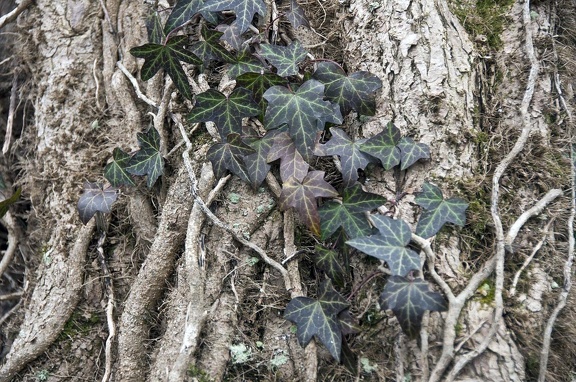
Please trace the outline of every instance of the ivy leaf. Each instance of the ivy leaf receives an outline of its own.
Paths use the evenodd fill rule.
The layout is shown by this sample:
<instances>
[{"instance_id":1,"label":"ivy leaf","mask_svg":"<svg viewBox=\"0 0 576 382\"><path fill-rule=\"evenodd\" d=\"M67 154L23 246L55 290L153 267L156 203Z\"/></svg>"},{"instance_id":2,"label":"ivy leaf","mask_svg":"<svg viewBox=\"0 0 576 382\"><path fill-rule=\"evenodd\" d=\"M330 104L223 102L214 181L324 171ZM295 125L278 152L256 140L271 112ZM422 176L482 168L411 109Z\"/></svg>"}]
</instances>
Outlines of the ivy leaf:
<instances>
[{"instance_id":1,"label":"ivy leaf","mask_svg":"<svg viewBox=\"0 0 576 382\"><path fill-rule=\"evenodd\" d=\"M202 59L203 63L206 65L213 60L218 60L226 62L230 62L234 60L233 56L219 43L220 37L224 34L221 32L209 29L204 25L201 30L202 41L195 42L190 46L190 50L197 56Z\"/></svg>"},{"instance_id":2,"label":"ivy leaf","mask_svg":"<svg viewBox=\"0 0 576 382\"><path fill-rule=\"evenodd\" d=\"M188 99L192 99L193 95L188 80L180 62L197 65L201 65L202 61L191 52L183 48L188 39L188 36L174 36L167 41L165 45L160 44L150 43L137 47L131 49L130 52L133 56L146 59L141 70L141 77L144 82L151 78L163 67L173 81L177 89Z\"/></svg>"},{"instance_id":3,"label":"ivy leaf","mask_svg":"<svg viewBox=\"0 0 576 382\"><path fill-rule=\"evenodd\" d=\"M153 186L157 179L162 175L164 167L164 160L160 152L160 137L158 132L153 126L145 133L138 133L137 136L140 148L132 157L125 168L125 171L131 174L138 175L147 175L147 185L149 188Z\"/></svg>"},{"instance_id":4,"label":"ivy leaf","mask_svg":"<svg viewBox=\"0 0 576 382\"><path fill-rule=\"evenodd\" d=\"M291 176L283 185L280 197L280 208L283 210L293 207L298 211L301 218L310 230L316 235L320 235L320 222L316 198L321 197L336 197L338 194L334 188L323 179L325 173L322 171L310 171L307 175L301 182Z\"/></svg>"},{"instance_id":5,"label":"ivy leaf","mask_svg":"<svg viewBox=\"0 0 576 382\"><path fill-rule=\"evenodd\" d=\"M15 192L8 198L0 202L0 218L1 218L8 212L10 205L14 204L19 199L21 192L21 188L18 188L16 192Z\"/></svg>"},{"instance_id":6,"label":"ivy leaf","mask_svg":"<svg viewBox=\"0 0 576 382\"><path fill-rule=\"evenodd\" d=\"M460 226L464 226L466 217L465 212L468 207L468 203L462 199L456 198L444 199L442 192L438 187L429 183L424 183L422 192L415 197L415 202L421 206L424 210L419 220L416 230L416 234L422 237L427 238L434 236L442 227L446 223L452 223Z\"/></svg>"},{"instance_id":7,"label":"ivy leaf","mask_svg":"<svg viewBox=\"0 0 576 382\"><path fill-rule=\"evenodd\" d=\"M235 133L227 135L227 141L224 143L218 143L211 146L207 153L207 158L211 161L216 178L220 178L226 175L226 170L230 171L246 182L251 183L244 161L244 157L254 153L254 150L243 142L239 134Z\"/></svg>"},{"instance_id":8,"label":"ivy leaf","mask_svg":"<svg viewBox=\"0 0 576 382\"><path fill-rule=\"evenodd\" d=\"M342 333L339 322L338 314L349 306L346 300L334 290L330 280L325 280L320 284L319 291L319 296L317 300L306 297L296 297L289 302L284 313L285 318L295 323L297 327L296 335L301 346L305 347L309 343L313 336L316 336L324 345L339 363L342 343Z\"/></svg>"},{"instance_id":9,"label":"ivy leaf","mask_svg":"<svg viewBox=\"0 0 576 382\"><path fill-rule=\"evenodd\" d=\"M320 245L316 245L315 248L313 259L316 266L326 273L326 274L336 285L343 286L344 284L344 278L345 272L341 265L341 261L340 256L336 251L326 248Z\"/></svg>"},{"instance_id":10,"label":"ivy leaf","mask_svg":"<svg viewBox=\"0 0 576 382\"><path fill-rule=\"evenodd\" d=\"M260 110L252 97L251 92L246 89L236 87L228 97L216 90L211 89L196 96L196 103L194 107L188 115L188 121L192 123L200 122L213 121L217 126L223 141L231 133L242 133L242 117L257 116Z\"/></svg>"},{"instance_id":11,"label":"ivy leaf","mask_svg":"<svg viewBox=\"0 0 576 382\"><path fill-rule=\"evenodd\" d=\"M166 22L164 32L167 34L189 21L196 13L200 12L206 21L213 24L217 23L217 18L214 14L205 11L201 11L204 5L204 0L178 0Z\"/></svg>"},{"instance_id":12,"label":"ivy leaf","mask_svg":"<svg viewBox=\"0 0 576 382\"><path fill-rule=\"evenodd\" d=\"M426 159L430 158L430 151L429 146L423 143L417 143L412 139L408 137L403 137L398 144L401 154L401 170L404 170L408 168L413 164L420 159Z\"/></svg>"},{"instance_id":13,"label":"ivy leaf","mask_svg":"<svg viewBox=\"0 0 576 382\"><path fill-rule=\"evenodd\" d=\"M113 151L113 160L111 163L107 164L104 170L104 176L110 183L114 187L119 187L123 185L132 186L136 186L129 174L127 170L131 157L120 148L115 148Z\"/></svg>"},{"instance_id":14,"label":"ivy leaf","mask_svg":"<svg viewBox=\"0 0 576 382\"><path fill-rule=\"evenodd\" d=\"M321 222L322 240L328 239L338 228L342 227L350 239L370 235L371 231L371 227L366 218L365 212L370 211L386 203L386 198L377 194L364 192L360 184L357 184L343 190L343 195L342 202L332 201L328 201L320 207L319 212Z\"/></svg>"},{"instance_id":15,"label":"ivy leaf","mask_svg":"<svg viewBox=\"0 0 576 382\"><path fill-rule=\"evenodd\" d=\"M340 105L343 115L348 114L351 110L355 110L360 114L371 116L375 114L376 107L375 98L375 91L382 87L382 83L380 79L371 73L363 71L353 73L348 76L340 66L332 62L321 62L314 73L313 78L325 84L326 88L325 93L327 98L332 101L336 102Z\"/></svg>"},{"instance_id":16,"label":"ivy leaf","mask_svg":"<svg viewBox=\"0 0 576 382\"><path fill-rule=\"evenodd\" d=\"M307 52L298 40L295 40L287 46L280 46L269 44L261 44L261 56L270 62L273 66L277 68L277 73L279 76L286 77L298 74L299 72L298 63L302 62L307 57Z\"/></svg>"},{"instance_id":17,"label":"ivy leaf","mask_svg":"<svg viewBox=\"0 0 576 382\"><path fill-rule=\"evenodd\" d=\"M290 5L290 9L285 16L295 29L297 29L301 26L309 27L309 23L304 13L303 9L295 0L291 0Z\"/></svg>"},{"instance_id":18,"label":"ivy leaf","mask_svg":"<svg viewBox=\"0 0 576 382\"><path fill-rule=\"evenodd\" d=\"M149 42L156 44L162 44L166 36L162 27L162 24L158 12L154 12L146 19L146 25L148 36Z\"/></svg>"},{"instance_id":19,"label":"ivy leaf","mask_svg":"<svg viewBox=\"0 0 576 382\"><path fill-rule=\"evenodd\" d=\"M392 274L395 275L404 276L412 270L417 270L421 268L420 259L418 254L405 246L411 241L411 230L407 223L402 220L397 220L386 216L372 215L373 222L380 233L374 235L355 238L346 242L349 245L369 255L377 258L386 262Z\"/></svg>"},{"instance_id":20,"label":"ivy leaf","mask_svg":"<svg viewBox=\"0 0 576 382\"><path fill-rule=\"evenodd\" d=\"M303 159L302 155L298 152L294 143L286 131L275 136L273 145L267 156L267 161L270 162L279 159L281 160L280 169L280 175L283 182L285 182L292 177L301 183L307 174L309 166L307 162Z\"/></svg>"},{"instance_id":21,"label":"ivy leaf","mask_svg":"<svg viewBox=\"0 0 576 382\"><path fill-rule=\"evenodd\" d=\"M422 317L426 310L435 311L446 311L448 307L446 302L442 296L438 293L431 291L427 282L421 279L415 279L411 280L407 278L399 276L391 276L388 280L380 297L380 304L383 309L389 309L393 311L399 322L405 334L414 339L418 335L421 325Z\"/></svg>"},{"instance_id":22,"label":"ivy leaf","mask_svg":"<svg viewBox=\"0 0 576 382\"><path fill-rule=\"evenodd\" d=\"M102 184L98 183L84 182L84 192L81 196L78 203L77 208L79 212L81 220L86 225L97 212L110 213L112 204L116 201L118 194L115 188L102 189Z\"/></svg>"},{"instance_id":23,"label":"ivy leaf","mask_svg":"<svg viewBox=\"0 0 576 382\"><path fill-rule=\"evenodd\" d=\"M257 13L261 16L266 16L267 9L266 4L263 0L208 0L202 10L205 11L221 11L230 10L234 11L237 19L233 22L240 34L245 32L249 27L255 14Z\"/></svg>"},{"instance_id":24,"label":"ivy leaf","mask_svg":"<svg viewBox=\"0 0 576 382\"><path fill-rule=\"evenodd\" d=\"M266 177L271 167L267 160L267 157L272 147L275 133L269 131L265 136L260 139L251 139L248 143L249 145L255 152L246 156L243 158L250 181L251 185L255 189L259 187Z\"/></svg>"},{"instance_id":25,"label":"ivy leaf","mask_svg":"<svg viewBox=\"0 0 576 382\"><path fill-rule=\"evenodd\" d=\"M401 152L397 145L400 140L401 136L400 130L391 122L389 122L384 130L375 136L360 144L360 150L380 160L384 169L388 170L399 164L401 159Z\"/></svg>"},{"instance_id":26,"label":"ivy leaf","mask_svg":"<svg viewBox=\"0 0 576 382\"><path fill-rule=\"evenodd\" d=\"M289 133L295 144L298 150L307 161L313 157L313 149L317 132L323 130L317 126L317 120L332 114L332 108L330 102L323 100L324 94L324 85L315 80L309 80L303 84L294 92L287 88L282 86L274 86L268 89L263 95L269 104L266 111L265 118L265 125L268 130L273 129L285 123L289 126Z\"/></svg>"},{"instance_id":27,"label":"ivy leaf","mask_svg":"<svg viewBox=\"0 0 576 382\"><path fill-rule=\"evenodd\" d=\"M237 86L245 88L251 91L255 100L259 105L262 117L264 116L267 104L263 97L264 92L269 88L276 85L287 85L287 80L273 73L257 73L250 72L239 75L236 79Z\"/></svg>"},{"instance_id":28,"label":"ivy leaf","mask_svg":"<svg viewBox=\"0 0 576 382\"><path fill-rule=\"evenodd\" d=\"M326 143L322 145L317 145L317 150L315 150L315 154L320 156L325 155L338 155L341 161L343 182L344 187L350 187L356 183L358 179L358 169L364 169L369 163L373 162L373 158L361 151L361 145L367 140L363 139L352 141L342 129L333 127L329 129L332 135L331 139Z\"/></svg>"},{"instance_id":29,"label":"ivy leaf","mask_svg":"<svg viewBox=\"0 0 576 382\"><path fill-rule=\"evenodd\" d=\"M268 70L265 65L259 60L254 57L249 50L250 49L246 49L238 53L237 57L233 59L230 66L228 70L228 75L231 79L235 79L240 76L246 73L263 73Z\"/></svg>"},{"instance_id":30,"label":"ivy leaf","mask_svg":"<svg viewBox=\"0 0 576 382\"><path fill-rule=\"evenodd\" d=\"M257 101L261 99L265 91L269 88L276 85L287 85L287 80L275 74L271 73L263 73L247 72L249 73L244 73L236 77L237 86L245 88L251 91L254 95L254 97Z\"/></svg>"},{"instance_id":31,"label":"ivy leaf","mask_svg":"<svg viewBox=\"0 0 576 382\"><path fill-rule=\"evenodd\" d=\"M238 24L234 23L229 25L225 24L221 24L216 27L217 30L223 33L221 40L225 41L233 50L240 51L243 47L248 39L244 36L242 34L239 30Z\"/></svg>"}]
</instances>

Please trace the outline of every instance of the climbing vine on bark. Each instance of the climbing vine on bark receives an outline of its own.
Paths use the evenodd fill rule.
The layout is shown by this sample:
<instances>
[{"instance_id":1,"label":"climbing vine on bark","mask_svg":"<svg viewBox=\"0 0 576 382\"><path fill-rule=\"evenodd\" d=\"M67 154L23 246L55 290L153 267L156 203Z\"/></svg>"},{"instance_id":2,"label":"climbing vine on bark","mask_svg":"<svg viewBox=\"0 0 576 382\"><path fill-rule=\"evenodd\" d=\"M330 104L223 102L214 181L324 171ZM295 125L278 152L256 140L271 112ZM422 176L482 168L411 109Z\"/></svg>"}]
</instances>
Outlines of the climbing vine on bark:
<instances>
[{"instance_id":1,"label":"climbing vine on bark","mask_svg":"<svg viewBox=\"0 0 576 382\"><path fill-rule=\"evenodd\" d=\"M187 113L187 121L192 124L209 122L215 125L220 141L213 144L206 154L218 179L232 173L257 190L278 163L282 187L278 203L281 210L295 209L302 222L319 241L313 256L319 273L326 276L318 287L318 298L296 297L286 306L284 317L295 323L298 340L303 347L314 337L324 344L336 360L341 361L343 336L353 324L347 311L350 302L342 295L344 282L350 271L348 258L357 250L385 262L389 278L380 295L380 308L393 310L404 333L413 338L418 334L424 312L447 310L447 302L423 279L421 258L413 245L413 233L408 223L389 214L375 211L389 202L382 196L364 191L359 172L377 166L393 171L398 178L416 162L430 157L429 146L404 137L391 121L381 133L369 139L352 139L343 124L345 117L354 112L358 116L374 116L376 109L375 98L383 83L377 76L365 71L347 73L339 64L329 61L316 62L298 40L283 45L267 38L267 27L258 32L251 25L256 14L258 18L265 16L266 8L264 1L226 0L180 0L164 22L157 12L148 19L148 43L131 49L132 56L144 59L140 75L144 82L163 70L173 81L179 93L195 104ZM87 183L78 206L84 224L96 213L108 213L117 196L117 187L134 187L136 176L147 176L147 187L152 188L164 170L160 133L152 127L138 135L139 150L131 154L116 147L112 160L104 169L104 176L110 185ZM415 199L423 209L415 233L426 238L436 234L445 223L464 225L467 202L456 198L445 198L438 187L427 183ZM223 65L229 78L236 79L232 91L211 89L201 92L193 91L188 75L196 75ZM318 168L318 157L331 157L341 175L332 185L325 177L326 167ZM297 4L292 2L291 13L283 16L296 25L305 24ZM236 17L229 25L221 11L233 11ZM401 198L405 190L397 189L396 194ZM199 33L194 33L190 27L199 26Z\"/></svg>"}]
</instances>

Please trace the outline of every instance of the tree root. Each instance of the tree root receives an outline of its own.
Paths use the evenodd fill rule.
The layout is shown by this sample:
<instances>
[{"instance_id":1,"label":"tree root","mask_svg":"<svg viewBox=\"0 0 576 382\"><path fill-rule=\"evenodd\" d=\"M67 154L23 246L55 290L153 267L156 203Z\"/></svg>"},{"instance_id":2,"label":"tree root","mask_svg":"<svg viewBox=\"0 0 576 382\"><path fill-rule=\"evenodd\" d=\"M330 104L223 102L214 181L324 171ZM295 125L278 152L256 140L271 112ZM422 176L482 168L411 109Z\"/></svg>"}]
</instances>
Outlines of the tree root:
<instances>
[{"instance_id":1,"label":"tree root","mask_svg":"<svg viewBox=\"0 0 576 382\"><path fill-rule=\"evenodd\" d=\"M162 295L165 288L165 281L173 270L175 254L183 243L185 230L192 203L192 198L190 194L190 183L185 169L181 167L173 183L169 189L167 199L164 205L163 210L155 240L150 249L148 256L142 265L139 273L134 281L129 295L125 303L123 312L121 316L118 340L119 368L118 367L119 377L122 381L142 381L148 369L146 365L144 341L147 337L149 325L146 318L154 309L157 301Z\"/></svg>"},{"instance_id":2,"label":"tree root","mask_svg":"<svg viewBox=\"0 0 576 382\"><path fill-rule=\"evenodd\" d=\"M83 282L83 267L85 263L87 250L95 228L95 223L93 219L91 222L81 228L73 248L69 251L65 248L59 248L54 250L51 255L52 262L50 266L45 268L43 275L33 293L30 302L27 307L25 318L18 335L0 370L0 382L8 382L25 366L44 352L56 339L75 308L79 300Z\"/></svg>"}]
</instances>

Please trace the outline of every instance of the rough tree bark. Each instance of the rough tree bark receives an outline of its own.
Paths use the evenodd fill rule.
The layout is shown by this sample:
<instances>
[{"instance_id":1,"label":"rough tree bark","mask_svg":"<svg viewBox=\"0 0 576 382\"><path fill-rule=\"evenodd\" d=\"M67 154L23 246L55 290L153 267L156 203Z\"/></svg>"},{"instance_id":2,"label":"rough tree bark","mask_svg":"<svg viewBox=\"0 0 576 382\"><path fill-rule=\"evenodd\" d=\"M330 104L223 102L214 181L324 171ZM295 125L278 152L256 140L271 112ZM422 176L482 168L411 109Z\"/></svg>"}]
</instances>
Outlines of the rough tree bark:
<instances>
[{"instance_id":1,"label":"rough tree bark","mask_svg":"<svg viewBox=\"0 0 576 382\"><path fill-rule=\"evenodd\" d=\"M190 127L178 125L186 109L173 98L170 80L158 74L147 84L134 82L141 64L127 50L146 41L145 19L153 9L152 3L118 0L36 0L18 18L12 43L13 63L0 60L0 71L18 79L22 128L12 132L10 150L1 160L2 178L21 187L26 201L11 209L22 231L20 261L27 274L18 284L20 302L1 323L6 346L0 370L0 381L67 380L158 381L211 380L352 380L351 371L334 364L322 346L300 347L281 313L291 297L306 295L313 280L307 258L300 253L285 264L277 264L296 253L291 214L278 212L273 180L256 192L232 177L217 182L205 154L213 138L201 133L189 141ZM556 301L555 285L567 286L559 275L570 251L567 213L572 203L560 193L571 188L572 97L569 55L576 39L570 32L572 3L494 2L505 16L500 46L487 46L483 35L475 35L468 19L454 16L455 6L476 7L475 3L446 0L338 1L304 3L307 13L321 15L311 23L327 36L325 46L311 48L317 59L336 50L348 72L367 69L383 81L375 118L347 121L347 128L353 137L372 137L392 120L405 134L430 145L433 160L417 165L403 180L403 190L409 193L399 204L398 215L412 224L417 219L413 196L425 180L443 185L447 193L472 199L469 226L420 243L427 258L426 276L450 299L450 312L429 314L419 342L403 336L393 316L377 310L378 289L365 288L351 307L364 332L349 341L353 351L376 368L358 365L359 372L369 380L404 380L519 381L536 379L544 324ZM114 147L137 149L136 134L152 124L160 131L168 170L152 193L142 188L120 198L107 222L107 239L100 249L94 223L83 226L75 209L84 180L98 181ZM575 346L553 336L558 346L551 350L547 380L568 380L576 365L558 360L576 359ZM513 222L551 191L551 196L515 238L511 233L506 252L498 234L499 218L506 234ZM391 174L374 171L365 182L366 189L396 200L397 181ZM528 142L493 185L495 171L525 130ZM361 285L375 267L359 256L353 259L355 285ZM519 277L521 285L512 289L511 279L531 252L544 239L540 253ZM220 227L194 200L192 189L228 227ZM556 324L563 329L576 309L571 299ZM111 275L105 274L98 260L98 250L105 252ZM266 251L263 255L241 243L246 239ZM207 82L199 77L194 93L206 90ZM244 345L244 362L231 347ZM7 119L9 101L0 110ZM3 85L3 96L12 92Z\"/></svg>"}]
</instances>

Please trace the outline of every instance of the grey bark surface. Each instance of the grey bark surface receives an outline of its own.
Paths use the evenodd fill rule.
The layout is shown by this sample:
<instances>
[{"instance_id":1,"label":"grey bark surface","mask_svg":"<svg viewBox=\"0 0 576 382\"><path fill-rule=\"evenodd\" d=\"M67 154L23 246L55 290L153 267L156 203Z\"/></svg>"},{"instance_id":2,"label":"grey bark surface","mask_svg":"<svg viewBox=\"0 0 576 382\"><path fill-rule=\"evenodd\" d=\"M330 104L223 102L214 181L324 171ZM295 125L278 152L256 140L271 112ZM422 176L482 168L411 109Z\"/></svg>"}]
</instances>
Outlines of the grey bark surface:
<instances>
[{"instance_id":1,"label":"grey bark surface","mask_svg":"<svg viewBox=\"0 0 576 382\"><path fill-rule=\"evenodd\" d=\"M111 355L102 354L108 331L105 318L106 293L94 252L95 224L82 225L75 209L84 180L101 179L102 169L115 146L130 151L137 149L136 134L155 124L160 129L164 154L184 139L173 120L156 117L159 111L143 102L117 62L136 78L141 64L127 50L147 42L144 20L152 9L149 3L119 0L58 2L38 0L19 19L20 32L28 38L26 48L38 52L22 54L31 74L34 119L25 126L14 151L23 175L19 181L31 205L29 221L34 270L33 288L11 325L14 341L0 368L0 381L35 381L40 371L49 370L52 380L101 380L106 356L112 359L111 381L156 381L241 380L252 371L265 380L345 380L353 377L345 368L334 364L320 344L302 348L281 313L290 298L307 294L314 281L307 252L297 253L291 214L278 212L273 186L254 191L234 178L218 184L204 155L212 142L192 141L190 168L182 147L167 156L167 171L156 190L123 195L113 211L107 253L116 295L114 316L118 328ZM375 117L362 121L349 117L347 127L355 139L375 136L392 120L406 135L431 146L432 160L417 164L404 180L408 195L399 202L395 216L415 224L414 195L425 180L448 185L485 176L480 169L491 166L479 151L476 138L481 131L477 117L478 98L485 92L488 59L450 10L448 1L382 1L353 0L344 4L329 3L340 14L330 21L343 38L338 41L347 71L368 70L383 80ZM462 314L450 321L445 314L431 313L427 325L428 350L422 354L422 343L404 338L393 316L382 313L382 321L354 338L360 354L374 354L377 371L362 374L368 380L391 380L403 375L414 380L442 379L450 372L445 368L434 370L442 354L443 331L452 324L456 349L447 356L455 360L482 344L494 319L492 303L485 304L477 294L463 305ZM526 83L529 60L523 49L522 1L511 6L496 65L503 73L502 85L491 94L493 106L501 108L497 134L506 148L512 146L522 123L518 112ZM489 347L454 377L459 381L526 381L526 361L516 342L520 334L511 332L510 321L501 319ZM529 268L529 287L522 290L510 313L526 320L526 330L537 332L548 313L544 299L551 290L551 266ZM432 242L437 272L457 294L469 283L471 272L463 238L440 236ZM264 249L269 257L286 267L293 288L289 291L283 275L207 218L192 196L190 169L197 175L197 193L235 233ZM543 111L554 97L547 72L540 72L530 112L534 126L533 139L552 146L552 134ZM139 86L154 103L183 112L168 92L174 89L162 74ZM391 174L375 171L364 187L394 200L396 184ZM544 191L527 182L512 202L511 216L529 208ZM539 4L532 27L537 40L550 39L549 8ZM366 291L353 310L355 316L363 320L375 309L379 291ZM360 256L352 259L355 286L372 270ZM70 331L69 324L86 316L100 318L89 329ZM231 348L248 343L248 361L239 362ZM528 231L517 240L523 251L534 246ZM456 187L448 187L448 193L458 194Z\"/></svg>"}]
</instances>

